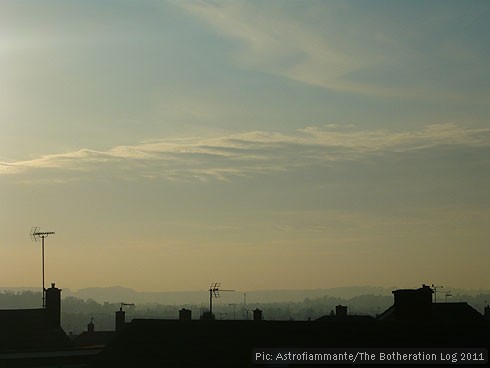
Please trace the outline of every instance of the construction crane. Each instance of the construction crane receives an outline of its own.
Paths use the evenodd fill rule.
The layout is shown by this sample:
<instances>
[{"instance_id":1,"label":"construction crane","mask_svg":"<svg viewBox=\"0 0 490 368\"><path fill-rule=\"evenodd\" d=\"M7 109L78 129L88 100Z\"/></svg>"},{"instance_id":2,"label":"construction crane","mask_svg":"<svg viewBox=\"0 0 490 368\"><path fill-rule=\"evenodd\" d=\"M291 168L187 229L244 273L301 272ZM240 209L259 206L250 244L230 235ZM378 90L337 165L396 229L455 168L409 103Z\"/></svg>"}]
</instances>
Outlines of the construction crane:
<instances>
[{"instance_id":1,"label":"construction crane","mask_svg":"<svg viewBox=\"0 0 490 368\"><path fill-rule=\"evenodd\" d=\"M220 285L221 283L216 282L211 284L209 289L210 301L210 306L209 310L210 312L210 316L212 316L212 302L214 296L214 298L218 298L220 297L219 292L222 291L230 292L234 292L236 290L220 289Z\"/></svg>"}]
</instances>

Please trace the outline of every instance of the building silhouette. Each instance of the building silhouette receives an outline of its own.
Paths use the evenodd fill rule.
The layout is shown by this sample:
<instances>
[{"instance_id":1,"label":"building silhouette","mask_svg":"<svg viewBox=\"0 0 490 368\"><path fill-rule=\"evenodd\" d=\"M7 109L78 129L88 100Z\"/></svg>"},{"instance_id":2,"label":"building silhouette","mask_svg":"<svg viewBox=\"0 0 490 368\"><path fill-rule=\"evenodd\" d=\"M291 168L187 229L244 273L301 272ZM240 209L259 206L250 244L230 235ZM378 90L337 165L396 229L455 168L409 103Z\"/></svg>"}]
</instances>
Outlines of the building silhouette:
<instances>
[{"instance_id":1,"label":"building silhouette","mask_svg":"<svg viewBox=\"0 0 490 368\"><path fill-rule=\"evenodd\" d=\"M133 319L95 359L93 363L95 367L103 367L111 365L131 366L141 364L149 359L155 366L170 367L199 367L203 366L218 367L253 367L251 360L252 350L259 347L278 348L337 347L391 348L422 347L460 348L464 347L471 348L489 346L490 338L490 322L466 303L432 303L432 289L424 285L420 289L393 290L394 304L378 317L348 315L347 306L338 305L334 315L326 315L314 321L273 321L263 320L262 311L254 310L254 321L220 320L205 319L193 320L182 318L178 320L144 319Z\"/></svg>"},{"instance_id":2,"label":"building silhouette","mask_svg":"<svg viewBox=\"0 0 490 368\"><path fill-rule=\"evenodd\" d=\"M14 309L0 310L0 351L6 351L16 349L41 349L70 347L70 341L60 325L60 320L61 290L57 288L52 284L46 291L46 308L32 309Z\"/></svg>"},{"instance_id":3,"label":"building silhouette","mask_svg":"<svg viewBox=\"0 0 490 368\"><path fill-rule=\"evenodd\" d=\"M86 347L95 348L102 348L106 346L116 335L116 331L96 331L95 326L93 319L87 324L87 331L82 332L80 335L76 336L73 340L73 345L76 347L81 347L88 348Z\"/></svg>"},{"instance_id":4,"label":"building silhouette","mask_svg":"<svg viewBox=\"0 0 490 368\"><path fill-rule=\"evenodd\" d=\"M470 323L483 321L483 316L466 302L445 302L433 303L432 298L433 291L427 284L418 289L405 289L393 291L394 299L394 304L377 318L382 321L402 321L450 323Z\"/></svg>"},{"instance_id":5,"label":"building silhouette","mask_svg":"<svg viewBox=\"0 0 490 368\"><path fill-rule=\"evenodd\" d=\"M0 310L0 367L120 367L148 366L175 367L248 367L255 366L252 362L252 351L257 348L301 348L324 347L398 348L415 347L467 348L486 347L490 345L490 306L485 307L484 316L465 303L432 303L432 289L424 285L418 289L393 290L394 304L376 318L369 316L349 315L347 306L337 305L334 313L328 314L313 321L268 321L262 310L254 309L253 320L223 320L205 319L193 320L191 311L185 308L180 310L178 319L136 319L126 322L122 306L115 314L115 331L97 331L93 319L87 325L87 330L71 341L60 327L61 291L53 284L46 292L46 309Z\"/></svg>"},{"instance_id":6,"label":"building silhouette","mask_svg":"<svg viewBox=\"0 0 490 368\"><path fill-rule=\"evenodd\" d=\"M61 317L61 291L53 283L46 291L45 308L31 309L8 309L0 310L0 367L4 368L15 367L51 367L56 366L63 367L88 366L88 362L102 349L76 349L60 325Z\"/></svg>"}]
</instances>

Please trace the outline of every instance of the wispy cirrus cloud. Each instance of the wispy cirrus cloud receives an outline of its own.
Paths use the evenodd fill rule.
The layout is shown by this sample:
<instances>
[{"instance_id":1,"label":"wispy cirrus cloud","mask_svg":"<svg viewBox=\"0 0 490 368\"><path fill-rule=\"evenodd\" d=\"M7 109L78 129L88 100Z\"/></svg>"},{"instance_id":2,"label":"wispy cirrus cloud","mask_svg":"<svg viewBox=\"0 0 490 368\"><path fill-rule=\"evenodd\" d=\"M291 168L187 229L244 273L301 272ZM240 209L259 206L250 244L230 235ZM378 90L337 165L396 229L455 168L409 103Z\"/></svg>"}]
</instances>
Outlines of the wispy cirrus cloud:
<instances>
[{"instance_id":1,"label":"wispy cirrus cloud","mask_svg":"<svg viewBox=\"0 0 490 368\"><path fill-rule=\"evenodd\" d=\"M137 177L164 178L172 180L200 180L205 181L210 179L229 180L235 176L247 176L321 165L339 163L349 160L361 161L373 155L386 155L392 153L405 153L440 147L490 147L490 128L467 128L452 124L430 125L418 130L397 132L385 130L356 130L352 128L340 128L334 125L322 127L307 127L292 134L262 131L254 131L209 137L194 137L156 140L143 142L133 145L117 146L105 151L83 149L71 152L57 153L17 162L0 162L0 175L12 175L45 171L62 173L65 175L90 174Z\"/></svg>"},{"instance_id":2,"label":"wispy cirrus cloud","mask_svg":"<svg viewBox=\"0 0 490 368\"><path fill-rule=\"evenodd\" d=\"M259 8L248 2L229 2L220 4L207 2L178 2L177 4L195 16L208 23L221 33L226 36L240 41L243 46L239 52L235 55L235 59L238 64L254 67L272 74L280 75L290 79L317 86L340 90L360 90L361 86L341 80L341 76L374 62L374 58L368 58L366 54L362 61L352 54L336 46L335 39L329 39L324 36L321 31L312 27L307 27L284 12L277 11L266 6Z\"/></svg>"},{"instance_id":3,"label":"wispy cirrus cloud","mask_svg":"<svg viewBox=\"0 0 490 368\"><path fill-rule=\"evenodd\" d=\"M416 25L410 17L398 16L398 20L387 19L391 13L375 12L360 15L351 5L320 2L311 2L295 8L291 3L277 2L258 3L237 1L233 2L179 1L177 5L210 26L223 36L236 42L232 57L237 65L282 77L302 83L335 91L356 93L387 98L419 98L457 101L466 100L486 101L489 93L470 93L461 86L461 78L468 78L469 73L476 74L470 79L476 81L488 74L487 62L475 51L461 45L459 40L446 41L443 36L453 30L454 24L466 20L457 12L446 14L444 8L431 9ZM442 66L451 65L451 71L445 74L443 81L434 79L434 75L440 75ZM420 43L432 43L432 48L420 51ZM437 27L437 36L430 34ZM471 10L478 14L478 6ZM472 65L472 70L468 70L467 65Z\"/></svg>"}]
</instances>

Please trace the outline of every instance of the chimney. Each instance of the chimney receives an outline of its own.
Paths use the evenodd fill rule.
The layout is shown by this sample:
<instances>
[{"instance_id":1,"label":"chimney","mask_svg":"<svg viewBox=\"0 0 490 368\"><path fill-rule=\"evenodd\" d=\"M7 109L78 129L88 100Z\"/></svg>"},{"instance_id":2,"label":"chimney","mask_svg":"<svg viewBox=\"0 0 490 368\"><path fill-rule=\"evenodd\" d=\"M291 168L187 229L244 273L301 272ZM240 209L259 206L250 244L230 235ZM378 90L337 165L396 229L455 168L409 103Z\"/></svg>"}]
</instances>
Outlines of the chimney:
<instances>
[{"instance_id":1,"label":"chimney","mask_svg":"<svg viewBox=\"0 0 490 368\"><path fill-rule=\"evenodd\" d=\"M258 309L257 307L254 311L253 309L253 320L256 321L261 321L263 318L262 314L262 310Z\"/></svg>"},{"instance_id":2,"label":"chimney","mask_svg":"<svg viewBox=\"0 0 490 368\"><path fill-rule=\"evenodd\" d=\"M115 315L115 330L116 332L120 332L124 329L125 325L125 311L122 310L122 306L119 311L116 311Z\"/></svg>"},{"instance_id":3,"label":"chimney","mask_svg":"<svg viewBox=\"0 0 490 368\"><path fill-rule=\"evenodd\" d=\"M92 317L90 323L89 322L87 326L87 330L89 333L93 333L94 331L94 326L93 319Z\"/></svg>"},{"instance_id":4,"label":"chimney","mask_svg":"<svg viewBox=\"0 0 490 368\"><path fill-rule=\"evenodd\" d=\"M55 283L51 283L51 288L46 289L46 309L45 307L47 319L51 327L56 328L60 327L61 303L61 289L56 288Z\"/></svg>"},{"instance_id":5,"label":"chimney","mask_svg":"<svg viewBox=\"0 0 490 368\"><path fill-rule=\"evenodd\" d=\"M346 318L347 316L347 306L337 305L336 308L336 317L339 318Z\"/></svg>"},{"instance_id":6,"label":"chimney","mask_svg":"<svg viewBox=\"0 0 490 368\"><path fill-rule=\"evenodd\" d=\"M433 291L428 285L423 285L422 288L416 289L408 289L396 290L392 292L394 295L394 300L395 318L398 320L427 320L431 318L432 312L432 297Z\"/></svg>"},{"instance_id":7,"label":"chimney","mask_svg":"<svg viewBox=\"0 0 490 368\"><path fill-rule=\"evenodd\" d=\"M181 308L183 309L179 310L179 320L191 320L192 318L192 314L191 310L185 309L187 308Z\"/></svg>"}]
</instances>

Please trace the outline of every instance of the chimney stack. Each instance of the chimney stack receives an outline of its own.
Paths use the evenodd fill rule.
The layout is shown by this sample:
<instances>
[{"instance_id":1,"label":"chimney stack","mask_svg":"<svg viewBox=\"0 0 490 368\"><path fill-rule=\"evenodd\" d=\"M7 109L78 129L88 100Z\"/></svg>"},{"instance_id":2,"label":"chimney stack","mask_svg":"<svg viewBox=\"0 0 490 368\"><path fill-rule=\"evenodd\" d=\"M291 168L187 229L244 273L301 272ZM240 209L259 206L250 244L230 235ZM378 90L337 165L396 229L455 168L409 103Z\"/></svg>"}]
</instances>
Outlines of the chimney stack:
<instances>
[{"instance_id":1,"label":"chimney stack","mask_svg":"<svg viewBox=\"0 0 490 368\"><path fill-rule=\"evenodd\" d=\"M46 308L45 308L48 321L51 327L56 328L60 327L61 313L61 289L56 288L55 283L51 283L51 288L46 289Z\"/></svg>"},{"instance_id":2,"label":"chimney stack","mask_svg":"<svg viewBox=\"0 0 490 368\"><path fill-rule=\"evenodd\" d=\"M124 329L125 325L125 311L122 310L122 306L119 311L116 311L115 328L116 332L120 332Z\"/></svg>"},{"instance_id":3,"label":"chimney stack","mask_svg":"<svg viewBox=\"0 0 490 368\"><path fill-rule=\"evenodd\" d=\"M423 285L422 288L416 289L408 289L396 290L392 292L394 296L395 319L399 320L427 320L431 318L432 312L432 297L433 291L428 285Z\"/></svg>"},{"instance_id":4,"label":"chimney stack","mask_svg":"<svg viewBox=\"0 0 490 368\"><path fill-rule=\"evenodd\" d=\"M91 320L89 324L87 326L87 330L89 333L93 333L94 331L94 327L93 318L91 318Z\"/></svg>"},{"instance_id":5,"label":"chimney stack","mask_svg":"<svg viewBox=\"0 0 490 368\"><path fill-rule=\"evenodd\" d=\"M337 305L336 308L336 317L339 318L346 318L347 316L347 306Z\"/></svg>"},{"instance_id":6,"label":"chimney stack","mask_svg":"<svg viewBox=\"0 0 490 368\"><path fill-rule=\"evenodd\" d=\"M185 309L187 308L181 308L183 309L179 310L179 320L191 320L192 318L192 314L191 310Z\"/></svg>"}]
</instances>

